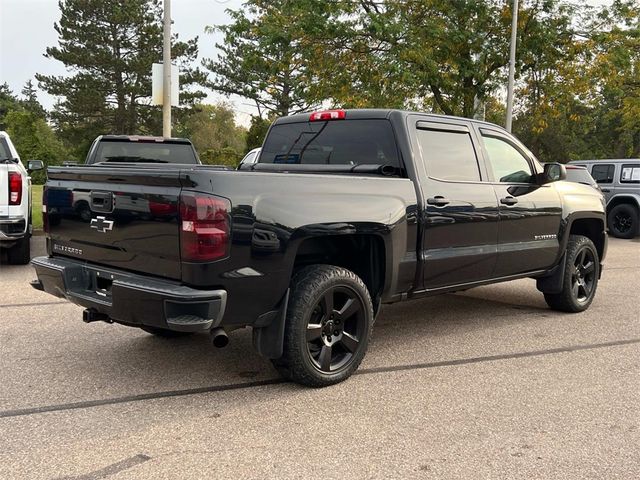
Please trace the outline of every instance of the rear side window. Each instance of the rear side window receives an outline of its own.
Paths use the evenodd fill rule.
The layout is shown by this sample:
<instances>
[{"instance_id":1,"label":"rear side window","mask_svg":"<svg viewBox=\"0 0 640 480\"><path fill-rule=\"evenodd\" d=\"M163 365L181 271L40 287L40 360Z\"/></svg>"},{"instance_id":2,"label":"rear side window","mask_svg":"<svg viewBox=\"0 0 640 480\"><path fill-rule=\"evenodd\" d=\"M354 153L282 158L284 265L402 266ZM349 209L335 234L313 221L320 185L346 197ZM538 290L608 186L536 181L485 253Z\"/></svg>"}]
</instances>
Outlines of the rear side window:
<instances>
[{"instance_id":1,"label":"rear side window","mask_svg":"<svg viewBox=\"0 0 640 480\"><path fill-rule=\"evenodd\" d=\"M613 164L602 164L598 165L593 165L591 175L597 183L612 183L613 181L615 168Z\"/></svg>"},{"instance_id":2,"label":"rear side window","mask_svg":"<svg viewBox=\"0 0 640 480\"><path fill-rule=\"evenodd\" d=\"M462 131L449 131L425 129L418 128L417 137L428 174L431 178L452 181L480 181L479 167L472 141L469 133Z\"/></svg>"},{"instance_id":3,"label":"rear side window","mask_svg":"<svg viewBox=\"0 0 640 480\"><path fill-rule=\"evenodd\" d=\"M187 144L155 143L143 142L102 141L98 145L93 163L108 162L129 162L152 163L164 163L197 164L197 159L191 145Z\"/></svg>"},{"instance_id":4,"label":"rear side window","mask_svg":"<svg viewBox=\"0 0 640 480\"><path fill-rule=\"evenodd\" d=\"M620 181L623 183L640 183L640 165L623 164L621 170Z\"/></svg>"},{"instance_id":5,"label":"rear side window","mask_svg":"<svg viewBox=\"0 0 640 480\"><path fill-rule=\"evenodd\" d=\"M306 122L274 125L269 132L262 149L258 163L348 165L360 165L364 164L385 165L401 168L394 133L389 121L382 119L371 119L369 120L347 120Z\"/></svg>"}]
</instances>

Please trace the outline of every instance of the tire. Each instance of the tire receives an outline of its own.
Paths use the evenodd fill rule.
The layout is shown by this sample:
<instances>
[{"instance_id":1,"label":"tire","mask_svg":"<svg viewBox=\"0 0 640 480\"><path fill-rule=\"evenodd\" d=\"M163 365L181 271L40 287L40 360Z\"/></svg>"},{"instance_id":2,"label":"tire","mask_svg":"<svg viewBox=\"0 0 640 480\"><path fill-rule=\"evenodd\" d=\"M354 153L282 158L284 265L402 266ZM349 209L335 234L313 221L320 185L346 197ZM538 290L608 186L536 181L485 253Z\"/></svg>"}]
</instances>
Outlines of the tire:
<instances>
[{"instance_id":1,"label":"tire","mask_svg":"<svg viewBox=\"0 0 640 480\"><path fill-rule=\"evenodd\" d=\"M560 294L544 294L545 301L552 309L572 313L584 311L590 306L596 293L600 270L599 256L593 243L589 238L579 235L571 235L567 247L565 269L563 273L563 288Z\"/></svg>"},{"instance_id":2,"label":"tire","mask_svg":"<svg viewBox=\"0 0 640 480\"><path fill-rule=\"evenodd\" d=\"M324 387L338 383L346 379L355 372L365 355L372 332L374 316L372 302L367 288L361 279L352 272L344 268L328 265L313 265L302 269L292 278L290 299L288 305L285 326L283 356L272 363L286 379L311 387Z\"/></svg>"},{"instance_id":3,"label":"tire","mask_svg":"<svg viewBox=\"0 0 640 480\"><path fill-rule=\"evenodd\" d=\"M142 326L140 329L152 335L164 338L176 338L181 337L188 336L193 334L193 332L185 332L175 331L158 327L146 326Z\"/></svg>"},{"instance_id":4,"label":"tire","mask_svg":"<svg viewBox=\"0 0 640 480\"><path fill-rule=\"evenodd\" d=\"M25 265L29 263L31 258L30 245L30 236L27 234L24 238L18 240L16 244L8 250L8 262L12 264Z\"/></svg>"},{"instance_id":5,"label":"tire","mask_svg":"<svg viewBox=\"0 0 640 480\"><path fill-rule=\"evenodd\" d=\"M638 232L639 217L638 210L634 205L628 204L619 204L610 211L607 218L609 232L615 237L626 239L634 238Z\"/></svg>"}]
</instances>

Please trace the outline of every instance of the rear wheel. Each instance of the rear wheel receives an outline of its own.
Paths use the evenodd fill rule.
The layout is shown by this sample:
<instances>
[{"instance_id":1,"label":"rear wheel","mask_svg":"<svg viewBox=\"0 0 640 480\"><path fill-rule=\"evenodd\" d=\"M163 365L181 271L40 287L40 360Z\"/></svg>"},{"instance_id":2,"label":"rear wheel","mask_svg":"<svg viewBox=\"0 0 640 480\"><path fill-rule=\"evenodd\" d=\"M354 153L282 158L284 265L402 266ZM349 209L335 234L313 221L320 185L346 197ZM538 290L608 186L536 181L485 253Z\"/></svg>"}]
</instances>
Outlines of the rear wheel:
<instances>
[{"instance_id":1,"label":"rear wheel","mask_svg":"<svg viewBox=\"0 0 640 480\"><path fill-rule=\"evenodd\" d=\"M182 337L187 336L192 334L194 332L183 332L175 331L158 327L146 326L139 327L144 331L153 335L165 338L171 338Z\"/></svg>"},{"instance_id":2,"label":"rear wheel","mask_svg":"<svg viewBox=\"0 0 640 480\"><path fill-rule=\"evenodd\" d=\"M600 271L599 256L593 243L589 238L579 235L571 235L567 248L562 292L558 294L544 294L546 303L553 309L568 312L580 312L586 310L592 302L596 292Z\"/></svg>"},{"instance_id":3,"label":"rear wheel","mask_svg":"<svg viewBox=\"0 0 640 480\"><path fill-rule=\"evenodd\" d=\"M608 217L608 227L611 234L615 237L629 239L634 237L638 232L639 217L638 210L634 205L628 204L619 204L610 211Z\"/></svg>"},{"instance_id":4,"label":"rear wheel","mask_svg":"<svg viewBox=\"0 0 640 480\"><path fill-rule=\"evenodd\" d=\"M302 269L292 279L292 290L288 306L286 319L283 356L273 362L282 375L288 379L307 386L320 387L331 385L347 379L358 367L366 352L372 329L374 317L372 303L368 290L360 278L352 272L343 268L329 265L314 265Z\"/></svg>"},{"instance_id":5,"label":"rear wheel","mask_svg":"<svg viewBox=\"0 0 640 480\"><path fill-rule=\"evenodd\" d=\"M9 263L13 264L17 264L24 265L29 263L31 258L30 245L30 237L28 234L23 238L18 240L16 244L8 250L8 259Z\"/></svg>"}]
</instances>

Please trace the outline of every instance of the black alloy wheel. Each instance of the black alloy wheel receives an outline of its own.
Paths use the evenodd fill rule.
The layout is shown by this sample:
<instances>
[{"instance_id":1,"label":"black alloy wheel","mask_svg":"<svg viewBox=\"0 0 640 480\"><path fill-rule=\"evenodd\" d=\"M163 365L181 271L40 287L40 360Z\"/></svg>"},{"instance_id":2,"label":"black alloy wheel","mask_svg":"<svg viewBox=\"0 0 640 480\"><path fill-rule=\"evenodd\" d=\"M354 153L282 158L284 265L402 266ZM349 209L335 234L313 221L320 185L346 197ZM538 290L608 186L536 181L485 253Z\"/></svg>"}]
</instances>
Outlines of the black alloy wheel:
<instances>
[{"instance_id":1,"label":"black alloy wheel","mask_svg":"<svg viewBox=\"0 0 640 480\"><path fill-rule=\"evenodd\" d=\"M574 269L571 278L571 287L575 297L578 302L585 302L590 298L596 282L595 274L596 272L596 260L593 252L590 248L583 247L576 257L573 265Z\"/></svg>"},{"instance_id":2,"label":"black alloy wheel","mask_svg":"<svg viewBox=\"0 0 640 480\"><path fill-rule=\"evenodd\" d=\"M365 327L365 307L363 301L356 292L348 287L340 286L330 288L317 303L312 311L307 324L307 348L316 368L323 373L335 372L349 363L353 356L358 350Z\"/></svg>"},{"instance_id":3,"label":"black alloy wheel","mask_svg":"<svg viewBox=\"0 0 640 480\"><path fill-rule=\"evenodd\" d=\"M587 237L580 235L571 235L565 252L566 260L564 264L562 290L556 294L545 293L544 297L547 304L553 309L561 311L574 313L586 310L594 299L600 274L600 259L594 243Z\"/></svg>"},{"instance_id":4,"label":"black alloy wheel","mask_svg":"<svg viewBox=\"0 0 640 480\"><path fill-rule=\"evenodd\" d=\"M608 225L610 233L614 236L620 238L630 239L637 235L638 231L639 219L638 209L633 205L624 203L615 206L609 213L608 218Z\"/></svg>"},{"instance_id":5,"label":"black alloy wheel","mask_svg":"<svg viewBox=\"0 0 640 480\"><path fill-rule=\"evenodd\" d=\"M374 318L373 307L369 291L362 280L354 273L342 267L320 264L301 268L292 279L286 317L282 358L273 360L273 364L285 378L304 385L315 387L323 387L343 381L355 372L365 355L372 330Z\"/></svg>"}]
</instances>

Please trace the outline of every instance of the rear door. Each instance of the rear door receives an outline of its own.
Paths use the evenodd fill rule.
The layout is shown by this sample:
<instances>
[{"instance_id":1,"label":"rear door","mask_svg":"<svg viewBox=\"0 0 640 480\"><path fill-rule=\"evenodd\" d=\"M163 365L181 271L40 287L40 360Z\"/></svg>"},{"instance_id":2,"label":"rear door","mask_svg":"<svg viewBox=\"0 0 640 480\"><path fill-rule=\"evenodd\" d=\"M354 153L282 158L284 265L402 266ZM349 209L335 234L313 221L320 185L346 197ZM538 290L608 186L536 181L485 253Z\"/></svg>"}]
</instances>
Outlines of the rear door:
<instances>
[{"instance_id":1,"label":"rear door","mask_svg":"<svg viewBox=\"0 0 640 480\"><path fill-rule=\"evenodd\" d=\"M421 164L416 166L425 169L421 184L426 204L423 210L424 231L422 239L423 280L425 289L432 289L483 280L491 278L496 260L498 217L498 204L492 184L483 182L486 176L473 140L474 134L469 125L463 121L456 123L440 123L424 120L414 122L415 148L420 152Z\"/></svg>"},{"instance_id":2,"label":"rear door","mask_svg":"<svg viewBox=\"0 0 640 480\"><path fill-rule=\"evenodd\" d=\"M44 194L50 239L50 253L78 258L93 263L175 279L179 279L181 274L179 234L179 218L180 170L167 166L154 166L146 165L142 167L108 167L104 166L55 168L49 170L49 179Z\"/></svg>"},{"instance_id":3,"label":"rear door","mask_svg":"<svg viewBox=\"0 0 640 480\"><path fill-rule=\"evenodd\" d=\"M538 172L533 159L523 146L502 131L481 127L479 131L483 143L486 162L499 203L498 256L494 277L503 277L547 268L556 261L560 246L558 237L562 215L562 209L560 197L552 184L539 185L536 177Z\"/></svg>"}]
</instances>

